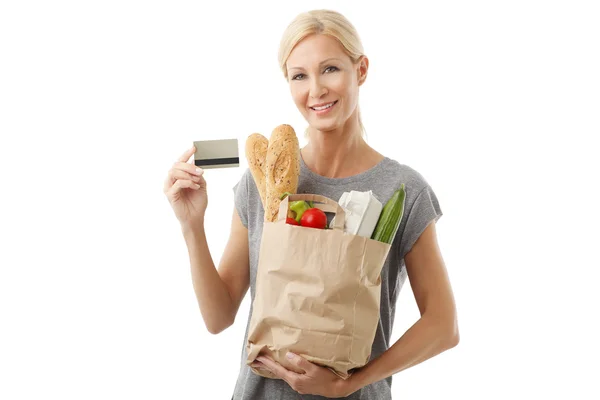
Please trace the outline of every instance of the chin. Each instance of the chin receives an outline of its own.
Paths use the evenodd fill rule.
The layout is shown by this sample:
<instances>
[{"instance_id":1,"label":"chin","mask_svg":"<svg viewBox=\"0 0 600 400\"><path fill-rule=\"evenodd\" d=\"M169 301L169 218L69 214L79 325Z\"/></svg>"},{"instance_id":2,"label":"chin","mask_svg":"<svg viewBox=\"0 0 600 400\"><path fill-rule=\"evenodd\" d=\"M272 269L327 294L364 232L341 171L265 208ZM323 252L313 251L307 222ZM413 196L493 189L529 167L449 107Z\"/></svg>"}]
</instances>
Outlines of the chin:
<instances>
[{"instance_id":1,"label":"chin","mask_svg":"<svg viewBox=\"0 0 600 400\"><path fill-rule=\"evenodd\" d=\"M332 131L338 129L340 125L336 122L315 121L315 122L309 125L315 129L324 132Z\"/></svg>"}]
</instances>

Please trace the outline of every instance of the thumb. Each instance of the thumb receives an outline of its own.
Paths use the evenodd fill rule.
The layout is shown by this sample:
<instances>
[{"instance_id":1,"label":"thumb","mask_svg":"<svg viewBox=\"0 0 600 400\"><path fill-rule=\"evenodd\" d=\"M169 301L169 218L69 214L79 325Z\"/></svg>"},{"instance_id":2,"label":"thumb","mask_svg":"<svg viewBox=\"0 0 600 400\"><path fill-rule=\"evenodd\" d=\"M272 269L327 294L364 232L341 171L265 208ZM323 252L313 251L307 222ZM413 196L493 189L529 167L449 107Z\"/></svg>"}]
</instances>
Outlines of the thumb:
<instances>
[{"instance_id":1,"label":"thumb","mask_svg":"<svg viewBox=\"0 0 600 400\"><path fill-rule=\"evenodd\" d=\"M304 358L294 353L289 352L285 355L291 363L297 366L304 371L307 372L313 371L316 366Z\"/></svg>"}]
</instances>

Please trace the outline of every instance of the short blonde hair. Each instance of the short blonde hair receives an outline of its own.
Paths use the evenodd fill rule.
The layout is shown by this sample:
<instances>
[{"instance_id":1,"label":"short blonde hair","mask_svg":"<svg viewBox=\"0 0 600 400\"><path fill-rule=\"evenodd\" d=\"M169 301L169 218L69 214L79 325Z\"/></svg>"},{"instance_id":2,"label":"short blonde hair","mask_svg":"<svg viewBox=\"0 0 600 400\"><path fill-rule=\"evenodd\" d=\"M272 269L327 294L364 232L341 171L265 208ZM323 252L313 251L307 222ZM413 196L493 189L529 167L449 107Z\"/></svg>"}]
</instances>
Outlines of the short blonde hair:
<instances>
[{"instance_id":1,"label":"short blonde hair","mask_svg":"<svg viewBox=\"0 0 600 400\"><path fill-rule=\"evenodd\" d=\"M288 26L284 32L281 40L278 55L279 64L285 78L288 79L286 64L290 54L295 46L302 40L309 35L314 34L324 34L332 36L340 42L354 64L364 55L364 50L359 35L355 28L343 15L335 11L322 9L320 10L313 10L299 14ZM358 109L358 120L362 135L365 136L365 129L361 118L360 109L357 105ZM305 132L305 136L307 136L308 128Z\"/></svg>"}]
</instances>

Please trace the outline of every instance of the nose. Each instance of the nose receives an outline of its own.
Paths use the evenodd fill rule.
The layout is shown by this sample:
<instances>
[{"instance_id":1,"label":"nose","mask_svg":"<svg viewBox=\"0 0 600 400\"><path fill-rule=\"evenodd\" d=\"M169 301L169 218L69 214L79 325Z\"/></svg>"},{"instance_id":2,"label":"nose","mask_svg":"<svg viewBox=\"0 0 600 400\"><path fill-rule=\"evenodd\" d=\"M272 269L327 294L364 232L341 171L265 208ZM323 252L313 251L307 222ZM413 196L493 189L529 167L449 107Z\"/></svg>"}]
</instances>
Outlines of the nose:
<instances>
[{"instance_id":1,"label":"nose","mask_svg":"<svg viewBox=\"0 0 600 400\"><path fill-rule=\"evenodd\" d=\"M309 94L311 98L313 98L317 99L328 93L328 92L327 88L323 85L322 85L321 81L317 78L318 79L313 79L310 87L310 91Z\"/></svg>"}]
</instances>

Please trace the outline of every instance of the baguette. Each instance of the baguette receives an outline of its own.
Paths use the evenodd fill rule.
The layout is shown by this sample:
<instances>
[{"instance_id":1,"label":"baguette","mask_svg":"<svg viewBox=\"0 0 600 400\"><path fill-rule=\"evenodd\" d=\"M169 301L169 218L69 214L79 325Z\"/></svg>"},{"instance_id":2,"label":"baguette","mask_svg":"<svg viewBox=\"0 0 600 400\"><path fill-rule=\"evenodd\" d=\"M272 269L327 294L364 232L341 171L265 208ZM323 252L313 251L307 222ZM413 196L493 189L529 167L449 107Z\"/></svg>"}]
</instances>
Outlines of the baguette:
<instances>
[{"instance_id":1,"label":"baguette","mask_svg":"<svg viewBox=\"0 0 600 400\"><path fill-rule=\"evenodd\" d=\"M245 152L249 167L257 188L259 192L262 204L264 210L266 210L266 157L268 145L268 139L259 133L253 133L246 140Z\"/></svg>"},{"instance_id":2,"label":"baguette","mask_svg":"<svg viewBox=\"0 0 600 400\"><path fill-rule=\"evenodd\" d=\"M266 156L266 196L265 221L269 222L273 222L277 220L279 208L281 202L280 198L283 193L288 192L294 194L297 192L300 172L300 152L298 139L294 130L290 125L283 124L274 129L269 140L269 144Z\"/></svg>"}]
</instances>

